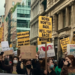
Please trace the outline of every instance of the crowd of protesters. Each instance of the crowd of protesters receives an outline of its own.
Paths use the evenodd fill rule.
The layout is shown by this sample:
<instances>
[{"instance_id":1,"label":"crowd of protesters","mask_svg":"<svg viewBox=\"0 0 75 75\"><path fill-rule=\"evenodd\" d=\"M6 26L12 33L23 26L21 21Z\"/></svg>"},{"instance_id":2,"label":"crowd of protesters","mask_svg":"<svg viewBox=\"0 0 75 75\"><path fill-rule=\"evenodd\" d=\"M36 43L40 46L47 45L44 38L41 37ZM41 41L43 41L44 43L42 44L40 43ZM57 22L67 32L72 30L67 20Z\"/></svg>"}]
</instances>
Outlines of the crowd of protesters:
<instances>
[{"instance_id":1,"label":"crowd of protesters","mask_svg":"<svg viewBox=\"0 0 75 75\"><path fill-rule=\"evenodd\" d=\"M17 74L22 74L26 75L24 74L29 75L75 75L75 59L73 55L68 55L66 54L64 58L59 58L57 61L50 57L51 58L47 58L47 63L46 66L47 64L47 69L45 69L45 59L43 58L44 59L39 59L38 55L39 56L38 52L35 56L37 58L35 59L31 59L25 60L21 59L21 54L18 58L18 56L10 55L5 55L4 52L1 52L0 55L0 73L4 73Z\"/></svg>"}]
</instances>

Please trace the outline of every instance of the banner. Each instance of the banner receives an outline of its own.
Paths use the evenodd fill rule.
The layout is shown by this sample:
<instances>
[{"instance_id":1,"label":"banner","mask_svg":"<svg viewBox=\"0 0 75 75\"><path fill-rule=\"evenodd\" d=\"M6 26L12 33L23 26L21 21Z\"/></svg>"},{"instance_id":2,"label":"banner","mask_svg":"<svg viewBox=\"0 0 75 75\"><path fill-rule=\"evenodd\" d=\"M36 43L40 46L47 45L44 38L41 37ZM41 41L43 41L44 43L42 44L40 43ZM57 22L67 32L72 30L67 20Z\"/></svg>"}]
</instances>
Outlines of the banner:
<instances>
[{"instance_id":1,"label":"banner","mask_svg":"<svg viewBox=\"0 0 75 75\"><path fill-rule=\"evenodd\" d=\"M47 43L47 57L51 57L55 56L54 46L53 43L49 43L48 45ZM40 51L39 58L45 58L45 44L41 44L43 45L38 45L38 50Z\"/></svg>"},{"instance_id":2,"label":"banner","mask_svg":"<svg viewBox=\"0 0 75 75\"><path fill-rule=\"evenodd\" d=\"M22 59L35 59L36 55L36 46L21 46L20 48L20 52L22 56Z\"/></svg>"},{"instance_id":3,"label":"banner","mask_svg":"<svg viewBox=\"0 0 75 75\"><path fill-rule=\"evenodd\" d=\"M69 44L68 43L67 48L68 55L74 55L75 57L75 44Z\"/></svg>"},{"instance_id":4,"label":"banner","mask_svg":"<svg viewBox=\"0 0 75 75\"><path fill-rule=\"evenodd\" d=\"M70 40L68 36L67 38L61 39L60 42L62 50L63 53L67 52L67 44L70 44Z\"/></svg>"},{"instance_id":5,"label":"banner","mask_svg":"<svg viewBox=\"0 0 75 75\"><path fill-rule=\"evenodd\" d=\"M9 46L8 41L4 41L2 42L1 43L2 51L5 51L10 50Z\"/></svg>"},{"instance_id":6,"label":"banner","mask_svg":"<svg viewBox=\"0 0 75 75\"><path fill-rule=\"evenodd\" d=\"M38 30L39 34L38 37L45 38L52 38L52 18L44 16L39 16L39 26Z\"/></svg>"}]
</instances>

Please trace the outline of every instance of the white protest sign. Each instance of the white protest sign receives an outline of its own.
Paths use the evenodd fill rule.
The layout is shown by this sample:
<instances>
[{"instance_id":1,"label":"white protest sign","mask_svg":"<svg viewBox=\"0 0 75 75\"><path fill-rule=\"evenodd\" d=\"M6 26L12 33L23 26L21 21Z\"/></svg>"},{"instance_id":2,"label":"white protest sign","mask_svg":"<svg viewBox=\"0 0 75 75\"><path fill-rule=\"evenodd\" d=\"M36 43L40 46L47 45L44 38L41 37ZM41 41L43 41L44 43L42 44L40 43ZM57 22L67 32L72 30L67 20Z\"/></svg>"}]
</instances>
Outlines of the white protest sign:
<instances>
[{"instance_id":1,"label":"white protest sign","mask_svg":"<svg viewBox=\"0 0 75 75\"><path fill-rule=\"evenodd\" d=\"M47 43L47 57L51 57L55 56L54 46L53 43L49 43L48 45ZM39 58L45 58L45 44L41 44L43 45L38 45L38 50L40 51Z\"/></svg>"},{"instance_id":2,"label":"white protest sign","mask_svg":"<svg viewBox=\"0 0 75 75\"><path fill-rule=\"evenodd\" d=\"M68 55L74 55L75 57L75 44L69 44L68 43L67 48Z\"/></svg>"},{"instance_id":3,"label":"white protest sign","mask_svg":"<svg viewBox=\"0 0 75 75\"><path fill-rule=\"evenodd\" d=\"M4 41L2 42L1 43L2 51L5 51L10 50L9 46L8 41Z\"/></svg>"}]
</instances>

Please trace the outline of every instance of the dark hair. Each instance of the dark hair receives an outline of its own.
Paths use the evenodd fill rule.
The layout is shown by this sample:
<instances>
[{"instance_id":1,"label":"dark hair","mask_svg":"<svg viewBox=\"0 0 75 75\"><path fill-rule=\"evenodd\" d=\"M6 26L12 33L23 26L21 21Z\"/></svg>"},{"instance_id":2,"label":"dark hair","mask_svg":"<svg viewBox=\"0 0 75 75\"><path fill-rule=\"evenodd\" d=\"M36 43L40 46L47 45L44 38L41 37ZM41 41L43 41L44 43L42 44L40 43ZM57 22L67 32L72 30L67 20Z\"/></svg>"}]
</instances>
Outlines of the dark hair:
<instances>
[{"instance_id":1,"label":"dark hair","mask_svg":"<svg viewBox=\"0 0 75 75\"><path fill-rule=\"evenodd\" d=\"M42 69L45 69L45 59L43 59L41 64L40 64Z\"/></svg>"},{"instance_id":2,"label":"dark hair","mask_svg":"<svg viewBox=\"0 0 75 75\"><path fill-rule=\"evenodd\" d=\"M47 64L51 59L53 62L53 58L48 58L47 60Z\"/></svg>"},{"instance_id":3,"label":"dark hair","mask_svg":"<svg viewBox=\"0 0 75 75\"><path fill-rule=\"evenodd\" d=\"M14 56L13 59L14 61L14 58L17 58L19 62L19 57L18 56Z\"/></svg>"},{"instance_id":4,"label":"dark hair","mask_svg":"<svg viewBox=\"0 0 75 75\"><path fill-rule=\"evenodd\" d=\"M0 55L1 56L5 53L3 52L1 52Z\"/></svg>"},{"instance_id":5,"label":"dark hair","mask_svg":"<svg viewBox=\"0 0 75 75\"><path fill-rule=\"evenodd\" d=\"M72 66L75 67L75 57L72 55L67 55L69 56L65 56L68 57L72 62Z\"/></svg>"},{"instance_id":6,"label":"dark hair","mask_svg":"<svg viewBox=\"0 0 75 75\"><path fill-rule=\"evenodd\" d=\"M28 61L31 61L31 59L27 59L29 60L24 60L25 65Z\"/></svg>"},{"instance_id":7,"label":"dark hair","mask_svg":"<svg viewBox=\"0 0 75 75\"><path fill-rule=\"evenodd\" d=\"M12 62L13 62L14 58L17 58L19 62L19 57L15 56L12 58ZM12 63L12 67L14 64Z\"/></svg>"},{"instance_id":8,"label":"dark hair","mask_svg":"<svg viewBox=\"0 0 75 75\"><path fill-rule=\"evenodd\" d=\"M62 58L59 58L58 63L58 68L62 68L64 64L63 61L66 59Z\"/></svg>"}]
</instances>

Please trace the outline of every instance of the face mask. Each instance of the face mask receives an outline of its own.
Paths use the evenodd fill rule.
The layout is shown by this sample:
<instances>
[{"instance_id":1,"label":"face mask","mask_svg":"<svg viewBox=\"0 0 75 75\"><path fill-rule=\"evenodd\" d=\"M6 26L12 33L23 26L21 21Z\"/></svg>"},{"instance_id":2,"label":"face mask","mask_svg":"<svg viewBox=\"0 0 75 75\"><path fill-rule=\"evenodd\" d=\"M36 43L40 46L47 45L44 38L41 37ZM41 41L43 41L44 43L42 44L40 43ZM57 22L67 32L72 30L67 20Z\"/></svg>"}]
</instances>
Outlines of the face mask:
<instances>
[{"instance_id":1,"label":"face mask","mask_svg":"<svg viewBox=\"0 0 75 75\"><path fill-rule=\"evenodd\" d=\"M50 68L51 69L55 66L53 65L51 65Z\"/></svg>"},{"instance_id":2,"label":"face mask","mask_svg":"<svg viewBox=\"0 0 75 75\"><path fill-rule=\"evenodd\" d=\"M13 63L16 64L19 62L17 60L13 60Z\"/></svg>"},{"instance_id":3,"label":"face mask","mask_svg":"<svg viewBox=\"0 0 75 75\"><path fill-rule=\"evenodd\" d=\"M68 65L67 65L69 68L70 64L68 60Z\"/></svg>"},{"instance_id":4,"label":"face mask","mask_svg":"<svg viewBox=\"0 0 75 75\"><path fill-rule=\"evenodd\" d=\"M25 66L29 69L31 69L31 65L29 65Z\"/></svg>"}]
</instances>

